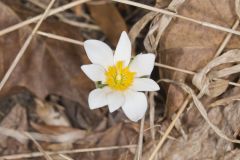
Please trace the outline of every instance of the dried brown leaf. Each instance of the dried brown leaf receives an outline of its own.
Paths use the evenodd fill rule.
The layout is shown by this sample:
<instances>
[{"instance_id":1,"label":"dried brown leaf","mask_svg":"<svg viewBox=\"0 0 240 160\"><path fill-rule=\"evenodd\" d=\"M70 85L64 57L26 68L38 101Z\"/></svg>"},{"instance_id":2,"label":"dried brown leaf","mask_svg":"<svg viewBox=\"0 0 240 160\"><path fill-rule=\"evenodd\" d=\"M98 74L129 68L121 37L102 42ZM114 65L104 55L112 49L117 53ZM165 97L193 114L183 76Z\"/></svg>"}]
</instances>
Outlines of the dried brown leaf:
<instances>
[{"instance_id":1,"label":"dried brown leaf","mask_svg":"<svg viewBox=\"0 0 240 160\"><path fill-rule=\"evenodd\" d=\"M96 22L101 28L102 30L113 45L116 46L120 35L122 31L128 31L127 26L124 20L117 9L114 5L113 3L108 3L98 4L90 3L89 2L88 7L90 10L91 15Z\"/></svg>"},{"instance_id":2,"label":"dried brown leaf","mask_svg":"<svg viewBox=\"0 0 240 160\"><path fill-rule=\"evenodd\" d=\"M200 69L206 65L214 56L219 46L223 40L226 35L225 33L200 26L202 25L195 24L178 19L173 19L172 21L163 34L160 41L160 45L158 49L158 53L160 54L160 59L161 63L179 68L188 70L192 71L196 71ZM221 25L230 28L236 19L236 15L233 11L234 3L233 1L217 0L210 1L185 1L178 11L178 14L195 19L199 19L199 20L213 23ZM166 86L167 94L166 106L168 109L168 115L170 116L179 109L180 106L183 102L186 96L186 94L181 91L174 86L170 85L170 87ZM161 69L161 77L180 81L185 82L191 85L190 81L192 77L189 76L184 73L169 71L170 70ZM225 49L232 48L237 48L240 43L239 39L233 36L233 37Z\"/></svg>"},{"instance_id":3,"label":"dried brown leaf","mask_svg":"<svg viewBox=\"0 0 240 160\"><path fill-rule=\"evenodd\" d=\"M41 37L36 36L33 40L25 55L21 60L12 74L4 89L6 91L14 86L24 86L32 91L41 98L43 98L50 93L55 93L76 100L83 106L87 106L86 97L87 99L87 93L94 87L88 78L84 75L79 66L84 63L89 62L81 46L79 46ZM0 53L1 64L0 71L0 76L3 77L20 48L23 44L25 39L31 31L31 27L24 27L10 34L0 37L0 44L1 48ZM79 40L82 40L79 29L67 25L55 20L50 21L46 20L40 30L42 30ZM20 22L21 21L18 15L21 15L22 10L18 10L17 14L7 6L0 2L0 29L3 29L7 27ZM10 7L16 8L16 6L12 6ZM81 79L77 79L80 75Z\"/></svg>"}]
</instances>

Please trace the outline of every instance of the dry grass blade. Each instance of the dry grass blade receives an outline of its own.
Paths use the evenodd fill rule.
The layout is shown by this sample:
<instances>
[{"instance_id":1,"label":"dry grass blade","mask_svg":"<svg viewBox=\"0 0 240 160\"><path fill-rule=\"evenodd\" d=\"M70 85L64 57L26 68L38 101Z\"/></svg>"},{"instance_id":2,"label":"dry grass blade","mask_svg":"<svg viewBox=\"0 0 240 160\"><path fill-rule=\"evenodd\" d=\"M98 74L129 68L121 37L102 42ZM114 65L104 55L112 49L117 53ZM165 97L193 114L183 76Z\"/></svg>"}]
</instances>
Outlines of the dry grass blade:
<instances>
[{"instance_id":1,"label":"dry grass blade","mask_svg":"<svg viewBox=\"0 0 240 160\"><path fill-rule=\"evenodd\" d=\"M144 128L145 116L141 119L140 132L139 137L138 144L135 156L135 158L133 159L137 160L141 160L142 156L142 152L143 142L143 138Z\"/></svg>"},{"instance_id":2,"label":"dry grass blade","mask_svg":"<svg viewBox=\"0 0 240 160\"><path fill-rule=\"evenodd\" d=\"M66 18L62 15L60 14L56 14L56 15L61 21L70 25L82 28L85 28L93 30L101 30L99 29L101 28L96 25L84 23L71 20L70 20ZM47 7L39 1L33 0L28 0L28 1L37 6L40 8L44 9Z\"/></svg>"},{"instance_id":3,"label":"dry grass blade","mask_svg":"<svg viewBox=\"0 0 240 160\"><path fill-rule=\"evenodd\" d=\"M191 96L188 96L182 105L182 106L179 110L171 123L164 134L161 138L161 139L157 145L149 158L149 160L154 160L155 157L158 151L161 147L167 138L173 128L175 124L179 118L180 116L183 112L187 106L188 103L191 98Z\"/></svg>"},{"instance_id":4,"label":"dry grass blade","mask_svg":"<svg viewBox=\"0 0 240 160\"><path fill-rule=\"evenodd\" d=\"M71 43L79 45L83 45L83 42L69 38L61 36L54 34L44 32L40 31L36 32L40 35L50 38ZM197 73L195 72L183 69L178 68L163 64L159 63L155 63L155 67L156 66L172 70L182 72L187 74L194 75ZM228 82L229 85L234 85L232 86L240 87L240 83ZM215 78L215 80L219 80L219 78ZM223 43L224 43L226 46L225 39ZM221 47L220 46L221 50L219 50L220 52L223 48ZM232 69L236 70L235 67ZM223 71L218 72L220 73ZM232 72L234 73L237 71ZM223 46L225 45L220 45ZM225 72L224 73L225 75Z\"/></svg>"},{"instance_id":5,"label":"dry grass blade","mask_svg":"<svg viewBox=\"0 0 240 160\"><path fill-rule=\"evenodd\" d=\"M67 150L52 152L45 152L48 153L49 155L66 154L70 154L86 152L95 152L102 151L113 150L124 149L135 148L138 146L136 145L126 145L124 146L115 146L103 147L93 148L77 149L71 150ZM21 159L31 158L42 157L43 155L43 153L39 152L34 152L32 153L20 154L12 155L8 155L0 157L0 159L8 160Z\"/></svg>"},{"instance_id":6,"label":"dry grass blade","mask_svg":"<svg viewBox=\"0 0 240 160\"><path fill-rule=\"evenodd\" d=\"M153 11L167 15L179 18L194 23L207 27L217 30L226 32L238 35L240 35L240 32L232 29L227 28L214 24L197 20L180 15L179 15L176 13L171 12L163 9L158 9L160 8L153 7L136 2L131 1L127 0L111 0L113 1L126 4L137 7L152 11Z\"/></svg>"},{"instance_id":7,"label":"dry grass blade","mask_svg":"<svg viewBox=\"0 0 240 160\"><path fill-rule=\"evenodd\" d=\"M43 155L47 160L54 160L48 155L50 154L46 153L39 143L29 134L27 133L24 134L31 139L37 147L38 149Z\"/></svg>"},{"instance_id":8,"label":"dry grass blade","mask_svg":"<svg viewBox=\"0 0 240 160\"><path fill-rule=\"evenodd\" d=\"M240 0L235 0L235 11L239 18L240 18Z\"/></svg>"},{"instance_id":9,"label":"dry grass blade","mask_svg":"<svg viewBox=\"0 0 240 160\"><path fill-rule=\"evenodd\" d=\"M0 36L4 35L20 28L35 22L39 20L44 15L40 14L42 15L39 15L35 17L29 19L19 23L11 26L0 31ZM48 16L50 16L58 13L73 7L80 4L85 3L91 0L77 0L62 6L55 9L50 10Z\"/></svg>"},{"instance_id":10,"label":"dry grass blade","mask_svg":"<svg viewBox=\"0 0 240 160\"><path fill-rule=\"evenodd\" d=\"M194 75L197 73L195 72L194 72L183 69L178 68L163 64L157 63L155 63L155 67L156 66L172 70L182 72L187 74ZM240 84L238 83L232 82L228 82L228 84L233 86L240 87ZM219 78L215 78L212 80L221 80Z\"/></svg>"},{"instance_id":11,"label":"dry grass blade","mask_svg":"<svg viewBox=\"0 0 240 160\"><path fill-rule=\"evenodd\" d=\"M155 112L155 102L154 98L157 94L156 92L152 92L150 93L149 94L149 121L151 130L150 130L151 132L152 140L155 141L155 126L154 128L155 124L154 126Z\"/></svg>"},{"instance_id":12,"label":"dry grass blade","mask_svg":"<svg viewBox=\"0 0 240 160\"><path fill-rule=\"evenodd\" d=\"M223 50L226 46L230 40L232 36L232 34L230 33L228 33L223 42L222 42L215 55L215 57L217 57L221 54ZM234 30L236 30L239 25L240 22L238 18L233 25L232 28Z\"/></svg>"},{"instance_id":13,"label":"dry grass blade","mask_svg":"<svg viewBox=\"0 0 240 160\"><path fill-rule=\"evenodd\" d=\"M59 143L70 142L75 142L75 141L83 138L83 131L74 131L72 132L66 133L58 135L52 135L42 134L34 132L28 132L35 140L49 142ZM30 137L26 137L26 135L21 132L17 131L18 130L9 129L4 127L0 127L0 134L11 137L17 140L22 143L26 143L26 142L29 138Z\"/></svg>"},{"instance_id":14,"label":"dry grass blade","mask_svg":"<svg viewBox=\"0 0 240 160\"><path fill-rule=\"evenodd\" d=\"M43 32L42 31L38 31L37 34L39 34L39 35L54 39L66 42L75 44L83 46L83 42L73 39L67 37L61 36L55 34ZM156 66L172 70L181 72L192 75L194 75L197 73L183 69L178 68L163 64L159 63L155 63L155 67ZM228 81L229 85L237 86L235 87L240 87L240 84L239 83L229 82ZM218 79L217 77L216 79Z\"/></svg>"},{"instance_id":15,"label":"dry grass blade","mask_svg":"<svg viewBox=\"0 0 240 160\"><path fill-rule=\"evenodd\" d=\"M83 46L83 42L69 38L65 37L50 33L43 32L41 31L37 31L37 34L43 36L57 40L60 40L61 41L70 43L75 44L82 46Z\"/></svg>"},{"instance_id":16,"label":"dry grass blade","mask_svg":"<svg viewBox=\"0 0 240 160\"><path fill-rule=\"evenodd\" d=\"M192 75L195 75L197 73L183 69L178 68L163 64L159 63L155 63L155 67L156 66L168 69L181 72Z\"/></svg>"}]
</instances>

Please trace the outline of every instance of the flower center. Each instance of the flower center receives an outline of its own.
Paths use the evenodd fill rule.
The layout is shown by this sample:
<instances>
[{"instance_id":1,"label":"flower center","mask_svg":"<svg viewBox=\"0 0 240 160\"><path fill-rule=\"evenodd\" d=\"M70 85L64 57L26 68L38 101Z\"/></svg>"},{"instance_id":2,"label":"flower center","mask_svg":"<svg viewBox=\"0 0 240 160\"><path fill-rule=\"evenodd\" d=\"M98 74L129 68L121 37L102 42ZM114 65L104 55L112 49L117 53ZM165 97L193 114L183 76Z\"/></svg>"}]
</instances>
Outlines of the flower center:
<instances>
[{"instance_id":1,"label":"flower center","mask_svg":"<svg viewBox=\"0 0 240 160\"><path fill-rule=\"evenodd\" d=\"M108 85L110 87L115 90L121 90L119 91L125 90L130 86L132 85L135 73L136 72L131 72L128 67L125 67L124 69L123 62L124 61L118 61L116 65L114 66L109 66L106 72L105 71L106 78L106 82Z\"/></svg>"}]
</instances>

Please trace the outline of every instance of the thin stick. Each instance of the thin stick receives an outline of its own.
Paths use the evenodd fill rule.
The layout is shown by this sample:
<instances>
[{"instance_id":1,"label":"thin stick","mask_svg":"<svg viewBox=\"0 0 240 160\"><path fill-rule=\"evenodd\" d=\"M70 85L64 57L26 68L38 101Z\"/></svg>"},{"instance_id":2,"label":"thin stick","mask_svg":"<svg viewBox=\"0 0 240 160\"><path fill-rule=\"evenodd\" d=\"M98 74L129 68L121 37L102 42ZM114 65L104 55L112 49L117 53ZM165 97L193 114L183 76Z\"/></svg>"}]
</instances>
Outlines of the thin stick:
<instances>
[{"instance_id":1,"label":"thin stick","mask_svg":"<svg viewBox=\"0 0 240 160\"><path fill-rule=\"evenodd\" d=\"M77 149L71 150L67 150L52 152L47 152L49 156L50 155L65 154L72 154L77 153L88 152L105 151L111 150L124 149L135 148L138 146L136 145L124 145L122 146L113 146L105 147L93 148ZM18 159L31 158L42 157L43 155L43 153L39 152L34 152L32 153L20 154L12 155L8 155L0 157L0 159L9 160Z\"/></svg>"},{"instance_id":2,"label":"thin stick","mask_svg":"<svg viewBox=\"0 0 240 160\"><path fill-rule=\"evenodd\" d=\"M66 42L75 44L83 46L83 42L81 41L80 41L66 37L57 35L55 34L39 31L36 33L39 34L39 35L54 39ZM156 66L172 70L182 72L187 74L194 75L197 73L195 72L183 69L178 68L171 66L159 63L155 63L155 67ZM240 87L240 84L238 83L233 82L229 82L229 85L234 85L232 86ZM220 50L219 50L219 51L223 52ZM226 46L226 43L225 44Z\"/></svg>"},{"instance_id":3,"label":"thin stick","mask_svg":"<svg viewBox=\"0 0 240 160\"><path fill-rule=\"evenodd\" d=\"M46 153L39 143L28 133L26 131L24 134L32 140L37 147L38 149L43 155L47 160L53 160L48 153Z\"/></svg>"},{"instance_id":4,"label":"thin stick","mask_svg":"<svg viewBox=\"0 0 240 160\"><path fill-rule=\"evenodd\" d=\"M143 142L143 137L144 129L145 115L141 120L140 131L139 140L138 141L138 145L135 157L134 159L137 160L141 160L142 156L142 152Z\"/></svg>"},{"instance_id":5,"label":"thin stick","mask_svg":"<svg viewBox=\"0 0 240 160\"><path fill-rule=\"evenodd\" d=\"M163 136L159 142L157 146L152 153L149 159L149 160L153 160L158 151L167 138L174 126L176 122L179 118L180 116L183 112L187 106L188 103L191 98L191 97L189 94L188 96L184 102L182 106L177 113L177 115L176 115L171 123L167 129Z\"/></svg>"},{"instance_id":6,"label":"thin stick","mask_svg":"<svg viewBox=\"0 0 240 160\"><path fill-rule=\"evenodd\" d=\"M43 14L42 14L40 19L29 36L25 42L15 58L10 67L7 71L2 80L0 83L0 92L7 81L13 71L21 58L24 54L32 39L35 34L39 28L41 24L45 18L48 14L50 9L53 5L55 1L56 0L51 0L48 6Z\"/></svg>"},{"instance_id":7,"label":"thin stick","mask_svg":"<svg viewBox=\"0 0 240 160\"><path fill-rule=\"evenodd\" d=\"M54 39L70 43L76 44L82 46L83 46L83 42L69 38L65 37L50 33L42 32L43 31L38 31L37 34L43 36Z\"/></svg>"},{"instance_id":8,"label":"thin stick","mask_svg":"<svg viewBox=\"0 0 240 160\"><path fill-rule=\"evenodd\" d=\"M183 69L178 68L163 64L159 63L155 63L155 67L156 66L168 69L181 72L192 75L195 75L196 73L192 71L190 71Z\"/></svg>"},{"instance_id":9,"label":"thin stick","mask_svg":"<svg viewBox=\"0 0 240 160\"><path fill-rule=\"evenodd\" d=\"M155 92L151 92L149 95L149 119L151 120L149 120L151 131L150 129L151 133L152 139L155 143L155 129L154 125L155 126L154 122L155 116L155 104L154 97L158 94Z\"/></svg>"},{"instance_id":10,"label":"thin stick","mask_svg":"<svg viewBox=\"0 0 240 160\"><path fill-rule=\"evenodd\" d=\"M171 12L167 10L154 7L146 5L140 3L127 0L111 0L113 1L121 3L126 4L137 7L152 11L160 13L171 16L179 18L194 23L210 28L215 29L217 30L226 32L238 35L240 35L240 32L235 30L231 29L225 27L210 23L197 20L180 15L176 13Z\"/></svg>"},{"instance_id":11,"label":"thin stick","mask_svg":"<svg viewBox=\"0 0 240 160\"><path fill-rule=\"evenodd\" d=\"M232 33L228 33L228 34L225 38L221 45L218 49L215 55L215 57L217 57L221 54L223 50L230 40L232 36ZM234 24L232 28L234 30L236 30L240 22L239 19L237 19Z\"/></svg>"},{"instance_id":12,"label":"thin stick","mask_svg":"<svg viewBox=\"0 0 240 160\"><path fill-rule=\"evenodd\" d=\"M164 68L169 69L176 71L182 72L187 74L194 75L197 73L192 71L187 70L174 67L163 64L157 63L155 63L155 67L156 66ZM232 82L228 82L228 84L233 86L240 87L240 84L238 83ZM215 78L212 80L219 80L219 78Z\"/></svg>"},{"instance_id":13,"label":"thin stick","mask_svg":"<svg viewBox=\"0 0 240 160\"><path fill-rule=\"evenodd\" d=\"M6 28L0 31L0 36L4 35L5 34L9 33L20 28L35 22L39 20L40 20L43 15L44 14L41 14L37 16L24 21L19 23ZM52 9L50 10L48 15L46 16L48 17L63 11L73 7L80 4L85 3L91 0L77 0L62 6L55 9Z\"/></svg>"}]
</instances>

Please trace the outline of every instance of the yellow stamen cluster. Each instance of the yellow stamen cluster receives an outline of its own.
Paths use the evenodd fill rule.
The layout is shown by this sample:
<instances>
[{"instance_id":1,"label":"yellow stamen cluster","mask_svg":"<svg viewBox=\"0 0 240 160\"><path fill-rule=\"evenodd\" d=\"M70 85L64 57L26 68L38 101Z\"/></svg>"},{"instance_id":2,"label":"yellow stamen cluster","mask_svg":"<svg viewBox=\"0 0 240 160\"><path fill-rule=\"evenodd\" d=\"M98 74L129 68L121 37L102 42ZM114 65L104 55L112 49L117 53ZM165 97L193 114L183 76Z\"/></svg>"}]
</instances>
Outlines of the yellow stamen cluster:
<instances>
[{"instance_id":1,"label":"yellow stamen cluster","mask_svg":"<svg viewBox=\"0 0 240 160\"><path fill-rule=\"evenodd\" d=\"M134 78L135 72L131 72L128 67L124 67L123 65L123 61L118 61L116 65L108 67L107 71L105 72L106 78L106 82L109 87L115 90L119 90L121 91L125 90L130 86L132 85Z\"/></svg>"}]
</instances>

